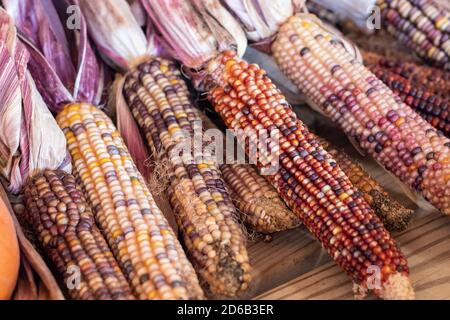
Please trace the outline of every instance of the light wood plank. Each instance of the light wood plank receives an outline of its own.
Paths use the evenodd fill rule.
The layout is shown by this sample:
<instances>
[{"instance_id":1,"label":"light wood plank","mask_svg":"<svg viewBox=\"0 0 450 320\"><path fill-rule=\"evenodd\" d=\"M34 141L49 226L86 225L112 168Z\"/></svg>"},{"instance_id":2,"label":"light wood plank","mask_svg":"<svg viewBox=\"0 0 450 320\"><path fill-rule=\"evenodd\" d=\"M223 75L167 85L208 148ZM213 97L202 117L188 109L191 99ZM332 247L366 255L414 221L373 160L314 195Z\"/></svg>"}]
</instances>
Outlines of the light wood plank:
<instances>
[{"instance_id":1,"label":"light wood plank","mask_svg":"<svg viewBox=\"0 0 450 320\"><path fill-rule=\"evenodd\" d=\"M407 257L411 271L411 279L416 292L416 299L450 299L450 218L435 213L416 220L407 231L395 236L404 253ZM330 262L267 292L257 297L257 299L353 299L352 284L349 279L334 263Z\"/></svg>"}]
</instances>

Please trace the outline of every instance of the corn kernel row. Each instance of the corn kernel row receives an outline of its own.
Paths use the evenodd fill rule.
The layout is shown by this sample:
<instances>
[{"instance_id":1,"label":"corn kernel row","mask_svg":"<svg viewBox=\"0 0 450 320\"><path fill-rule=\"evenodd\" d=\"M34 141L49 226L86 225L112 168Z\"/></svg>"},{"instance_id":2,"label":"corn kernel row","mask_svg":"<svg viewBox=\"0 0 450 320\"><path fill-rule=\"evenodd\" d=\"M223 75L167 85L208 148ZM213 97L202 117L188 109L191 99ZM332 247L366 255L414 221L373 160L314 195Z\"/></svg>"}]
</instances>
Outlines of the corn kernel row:
<instances>
[{"instance_id":1,"label":"corn kernel row","mask_svg":"<svg viewBox=\"0 0 450 320\"><path fill-rule=\"evenodd\" d=\"M442 132L445 136L450 137L450 101L447 99L443 99L429 91L424 87L416 87L410 84L408 80L387 70L380 67L369 67L370 70L385 84L396 94L400 97L402 102L414 109L423 118L435 128Z\"/></svg>"},{"instance_id":2,"label":"corn kernel row","mask_svg":"<svg viewBox=\"0 0 450 320\"><path fill-rule=\"evenodd\" d=\"M57 117L57 122L65 134L73 163L74 172L91 207L95 218L120 266L132 288L134 295L140 299L196 299L204 297L195 273L163 214L158 208L143 179L136 167L119 133L109 118L94 106L83 103L73 103L64 107Z\"/></svg>"},{"instance_id":3,"label":"corn kernel row","mask_svg":"<svg viewBox=\"0 0 450 320\"><path fill-rule=\"evenodd\" d=\"M381 8L382 22L387 31L393 35L407 46L415 51L422 58L443 69L450 70L450 12L444 8L439 6L434 0L378 0L377 5Z\"/></svg>"},{"instance_id":4,"label":"corn kernel row","mask_svg":"<svg viewBox=\"0 0 450 320\"><path fill-rule=\"evenodd\" d=\"M381 220L385 226L389 231L402 231L406 229L413 215L413 210L406 208L398 202L391 198L387 192L382 188L380 184L367 173L359 164L355 162L346 154L341 150L337 149L324 139L320 139L320 143L324 148L336 161L341 169L348 177L354 186L362 193L365 200L369 203L376 214Z\"/></svg>"},{"instance_id":5,"label":"corn kernel row","mask_svg":"<svg viewBox=\"0 0 450 320\"><path fill-rule=\"evenodd\" d=\"M372 73L356 60L328 33L311 21L300 16L291 17L280 29L277 38L272 47L274 56L283 72L328 116L335 122L369 154L407 185L418 192L445 214L450 214L450 141L405 104Z\"/></svg>"},{"instance_id":6,"label":"corn kernel row","mask_svg":"<svg viewBox=\"0 0 450 320\"><path fill-rule=\"evenodd\" d=\"M104 238L95 224L93 215L73 176L61 171L47 170L27 180L24 189L26 210L25 217L28 225L32 227L37 239L62 276L66 287L72 299L88 300L133 299L130 287L126 280Z\"/></svg>"},{"instance_id":7,"label":"corn kernel row","mask_svg":"<svg viewBox=\"0 0 450 320\"><path fill-rule=\"evenodd\" d=\"M124 92L129 106L149 145L157 161L166 161L169 165L168 173L170 177L169 198L176 214L176 220L181 231L188 254L196 269L214 294L232 296L247 288L250 278L249 272L250 268L244 235L240 224L237 220L237 214L219 171L216 159L200 150L194 150L194 136L202 133L201 121L190 101L190 94L175 63L164 59L154 58L150 61L139 65L137 69L127 76ZM175 151L182 145L189 147L181 154Z\"/></svg>"},{"instance_id":8,"label":"corn kernel row","mask_svg":"<svg viewBox=\"0 0 450 320\"><path fill-rule=\"evenodd\" d=\"M435 95L445 99L450 99L450 72L446 72L440 69L435 68L423 65L419 65L413 62L405 62L398 60L385 58L382 56L372 52L362 52L365 64L369 67L375 67L377 66L386 69L395 74L409 81L413 85L417 87L424 87Z\"/></svg>"}]
</instances>

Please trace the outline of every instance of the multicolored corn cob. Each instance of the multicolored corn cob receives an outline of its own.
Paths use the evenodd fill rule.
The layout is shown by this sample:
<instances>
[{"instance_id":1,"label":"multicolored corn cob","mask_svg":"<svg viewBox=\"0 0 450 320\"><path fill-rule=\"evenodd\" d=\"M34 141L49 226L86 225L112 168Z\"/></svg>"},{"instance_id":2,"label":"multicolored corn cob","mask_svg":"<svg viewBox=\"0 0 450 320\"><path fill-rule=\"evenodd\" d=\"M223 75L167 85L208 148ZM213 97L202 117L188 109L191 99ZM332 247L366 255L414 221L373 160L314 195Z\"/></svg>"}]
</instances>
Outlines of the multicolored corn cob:
<instances>
[{"instance_id":1,"label":"multicolored corn cob","mask_svg":"<svg viewBox=\"0 0 450 320\"><path fill-rule=\"evenodd\" d=\"M445 214L450 214L450 141L406 105L370 71L357 61L328 33L317 24L302 16L293 16L280 29L276 40L272 46L274 56L283 72L305 93L314 104L335 122L368 153L403 182L418 192Z\"/></svg>"},{"instance_id":2,"label":"multicolored corn cob","mask_svg":"<svg viewBox=\"0 0 450 320\"><path fill-rule=\"evenodd\" d=\"M365 64L369 67L379 67L387 69L391 72L402 77L411 82L412 85L419 87L424 87L435 95L448 99L450 98L450 72L446 72L440 69L416 64L412 62L406 62L394 59L388 59L378 54L371 52L363 51L362 53Z\"/></svg>"},{"instance_id":3,"label":"multicolored corn cob","mask_svg":"<svg viewBox=\"0 0 450 320\"><path fill-rule=\"evenodd\" d=\"M380 271L382 285L373 292L386 299L412 298L414 294L409 280L407 262L393 240L371 208L332 158L320 145L318 140L297 118L294 112L281 93L272 82L265 71L236 57L235 52L227 51L210 63L206 80L210 100L229 128L236 130L249 130L263 129L277 134L278 143L269 143L269 153L260 152L257 156L259 168L267 166L273 156L279 158L279 167L275 174L267 176L268 179L291 209L297 214L302 222L321 243L335 261L363 288L367 289L368 268L375 265ZM249 142L253 144L259 143L252 137Z\"/></svg>"},{"instance_id":4,"label":"multicolored corn cob","mask_svg":"<svg viewBox=\"0 0 450 320\"><path fill-rule=\"evenodd\" d=\"M93 211L94 216L122 270L129 282L135 295L141 299L198 299L203 297L203 293L199 285L197 277L167 221L157 206L141 175L138 171L112 121L102 112L92 105L83 103L73 103L64 107L57 117L57 121L65 134L74 167L74 172Z\"/></svg>"},{"instance_id":5,"label":"multicolored corn cob","mask_svg":"<svg viewBox=\"0 0 450 320\"><path fill-rule=\"evenodd\" d=\"M435 66L446 70L450 70L450 12L432 0L378 0L376 4L380 7L382 16L381 18L385 29L395 37L417 53L421 57Z\"/></svg>"},{"instance_id":6,"label":"multicolored corn cob","mask_svg":"<svg viewBox=\"0 0 450 320\"><path fill-rule=\"evenodd\" d=\"M129 285L101 233L95 224L93 215L73 177L65 172L48 170L28 180L24 188L26 209L25 214L29 225L33 227L35 234L43 248L62 276L72 299L89 300L126 299L133 299Z\"/></svg>"},{"instance_id":7,"label":"multicolored corn cob","mask_svg":"<svg viewBox=\"0 0 450 320\"><path fill-rule=\"evenodd\" d=\"M288 209L272 185L255 170L251 165L245 164L225 164L220 167L223 176L230 190L233 201L241 214L241 220L254 231L266 234L270 234L295 228L300 225L300 221L296 215Z\"/></svg>"},{"instance_id":8,"label":"multicolored corn cob","mask_svg":"<svg viewBox=\"0 0 450 320\"><path fill-rule=\"evenodd\" d=\"M394 231L398 232L406 229L413 215L413 210L406 208L402 205L390 197L388 193L381 187L379 183L370 176L359 164L355 162L344 152L336 148L324 139L320 139L320 143L329 154L334 158L341 169L348 177L354 186L362 193L365 200L369 203L376 214L381 220L385 226L389 231Z\"/></svg>"},{"instance_id":9,"label":"multicolored corn cob","mask_svg":"<svg viewBox=\"0 0 450 320\"><path fill-rule=\"evenodd\" d=\"M171 203L175 210L177 222L182 234L187 251L197 271L206 282L211 292L217 295L235 296L238 292L247 289L250 279L250 268L245 239L237 214L219 170L216 158L194 148L197 142L203 147L203 133L201 120L190 101L190 94L177 65L169 60L154 58L138 66L137 70L127 76L124 91L128 104L150 147L157 160L167 162L171 185L169 189ZM180 155L181 146L186 146ZM194 141L197 137L201 141Z\"/></svg>"},{"instance_id":10,"label":"multicolored corn cob","mask_svg":"<svg viewBox=\"0 0 450 320\"><path fill-rule=\"evenodd\" d=\"M388 70L381 67L369 67L370 71L372 72L386 85L396 94L400 97L401 101L408 105L418 113L435 128L443 132L445 136L450 137L450 101L442 98L429 91L424 87L416 87L404 78L391 72Z\"/></svg>"},{"instance_id":11,"label":"multicolored corn cob","mask_svg":"<svg viewBox=\"0 0 450 320\"><path fill-rule=\"evenodd\" d=\"M257 171L253 166L249 164L227 163L225 162L219 167L230 191L231 197L240 214L240 218L248 227L257 232L265 234L270 234L295 228L301 224L297 216L290 210L287 207L274 188L263 176L259 175ZM205 128L218 130L217 126L205 115L198 112ZM226 142L225 140L225 154L228 154Z\"/></svg>"}]
</instances>

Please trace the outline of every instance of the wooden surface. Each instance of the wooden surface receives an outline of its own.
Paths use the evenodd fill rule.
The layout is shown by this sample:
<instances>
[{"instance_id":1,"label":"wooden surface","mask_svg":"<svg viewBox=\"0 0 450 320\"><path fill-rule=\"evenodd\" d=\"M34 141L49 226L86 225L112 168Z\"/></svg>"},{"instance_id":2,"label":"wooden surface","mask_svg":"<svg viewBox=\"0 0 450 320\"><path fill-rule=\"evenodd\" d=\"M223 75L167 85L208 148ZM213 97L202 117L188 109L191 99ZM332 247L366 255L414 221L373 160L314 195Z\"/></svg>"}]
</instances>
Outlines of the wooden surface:
<instances>
[{"instance_id":1,"label":"wooden surface","mask_svg":"<svg viewBox=\"0 0 450 320\"><path fill-rule=\"evenodd\" d=\"M260 240L249 243L249 253L253 268L253 282L249 291L238 298L276 299L353 299L352 288L352 283L349 277L336 266L321 247L319 243L312 238L304 227L274 235L273 241L268 243ZM304 121L316 129L319 133L343 148L383 185L393 197L408 207L415 209L415 216L409 228L404 232L393 235L406 255L411 269L411 277L418 299L450 299L450 217L443 216L430 206L420 208L408 199L394 179L374 161L359 154L342 133L325 119L306 108L301 108L296 111Z\"/></svg>"},{"instance_id":2,"label":"wooden surface","mask_svg":"<svg viewBox=\"0 0 450 320\"><path fill-rule=\"evenodd\" d=\"M450 299L450 219L437 214L432 214L414 221L406 232L396 235L395 237L407 257L411 270L411 278L416 294L416 299ZM257 299L353 299L352 284L348 277L334 263L330 262L323 265L261 295Z\"/></svg>"}]
</instances>

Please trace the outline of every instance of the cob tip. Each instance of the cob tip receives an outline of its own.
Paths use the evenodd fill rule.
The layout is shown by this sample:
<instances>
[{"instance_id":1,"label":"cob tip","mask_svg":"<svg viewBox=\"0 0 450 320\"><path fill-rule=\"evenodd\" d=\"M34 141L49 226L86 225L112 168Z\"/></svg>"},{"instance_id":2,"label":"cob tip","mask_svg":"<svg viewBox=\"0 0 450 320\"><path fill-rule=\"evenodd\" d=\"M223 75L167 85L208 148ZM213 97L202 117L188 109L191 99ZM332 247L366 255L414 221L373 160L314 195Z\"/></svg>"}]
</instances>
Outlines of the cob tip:
<instances>
[{"instance_id":1,"label":"cob tip","mask_svg":"<svg viewBox=\"0 0 450 320\"><path fill-rule=\"evenodd\" d=\"M383 285L379 296L385 300L413 300L415 296L414 290L411 283L409 278L405 275L400 273L396 273L391 275Z\"/></svg>"},{"instance_id":2,"label":"cob tip","mask_svg":"<svg viewBox=\"0 0 450 320\"><path fill-rule=\"evenodd\" d=\"M397 272L389 276L387 280L382 284L381 289L374 289L373 292L376 296L384 300L414 300L415 296L414 290L411 283L410 279L405 275ZM361 300L365 298L370 290L365 285L354 283L353 290L356 299Z\"/></svg>"}]
</instances>

